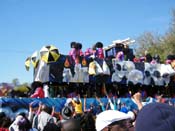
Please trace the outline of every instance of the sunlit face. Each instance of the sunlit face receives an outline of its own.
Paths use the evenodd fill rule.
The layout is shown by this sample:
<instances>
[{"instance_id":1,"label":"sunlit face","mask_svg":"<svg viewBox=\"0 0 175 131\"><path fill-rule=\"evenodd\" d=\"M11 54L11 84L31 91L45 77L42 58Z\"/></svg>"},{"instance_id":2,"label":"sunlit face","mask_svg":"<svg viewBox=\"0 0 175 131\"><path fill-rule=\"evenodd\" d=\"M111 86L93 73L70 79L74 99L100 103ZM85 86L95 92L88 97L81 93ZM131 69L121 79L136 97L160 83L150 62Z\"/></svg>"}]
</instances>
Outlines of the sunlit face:
<instances>
[{"instance_id":1,"label":"sunlit face","mask_svg":"<svg viewBox=\"0 0 175 131\"><path fill-rule=\"evenodd\" d=\"M101 131L129 131L129 129L127 128L123 128L119 126L121 125L115 125L106 127Z\"/></svg>"},{"instance_id":2,"label":"sunlit face","mask_svg":"<svg viewBox=\"0 0 175 131\"><path fill-rule=\"evenodd\" d=\"M129 120L122 120L118 122L115 122L107 126L103 129L101 130L104 131L129 131L130 126L131 128L131 122L130 124Z\"/></svg>"}]
</instances>

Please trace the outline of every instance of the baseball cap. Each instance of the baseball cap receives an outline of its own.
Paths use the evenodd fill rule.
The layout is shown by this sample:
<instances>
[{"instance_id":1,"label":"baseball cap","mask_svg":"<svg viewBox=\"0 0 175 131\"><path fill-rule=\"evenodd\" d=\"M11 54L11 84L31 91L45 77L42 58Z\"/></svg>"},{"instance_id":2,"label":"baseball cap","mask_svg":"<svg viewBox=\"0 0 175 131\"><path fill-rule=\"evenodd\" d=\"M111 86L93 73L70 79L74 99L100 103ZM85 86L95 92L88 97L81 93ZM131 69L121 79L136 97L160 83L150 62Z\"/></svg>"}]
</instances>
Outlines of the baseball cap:
<instances>
[{"instance_id":1,"label":"baseball cap","mask_svg":"<svg viewBox=\"0 0 175 131\"><path fill-rule=\"evenodd\" d=\"M66 101L65 106L66 106L70 105L68 104L72 102L72 98L67 98Z\"/></svg>"},{"instance_id":2,"label":"baseball cap","mask_svg":"<svg viewBox=\"0 0 175 131\"><path fill-rule=\"evenodd\" d=\"M122 112L127 113L128 111L129 110L125 107L123 107L119 110Z\"/></svg>"},{"instance_id":3,"label":"baseball cap","mask_svg":"<svg viewBox=\"0 0 175 131\"><path fill-rule=\"evenodd\" d=\"M138 131L174 131L175 129L175 123L174 125L175 117L175 108L167 104L163 103L151 103L146 105L140 110L140 111L137 116L136 121L135 130Z\"/></svg>"},{"instance_id":4,"label":"baseball cap","mask_svg":"<svg viewBox=\"0 0 175 131\"><path fill-rule=\"evenodd\" d=\"M62 114L63 119L67 120L71 118L72 114L72 113L71 109L67 106L63 107L63 108L61 112L61 116Z\"/></svg>"},{"instance_id":5,"label":"baseball cap","mask_svg":"<svg viewBox=\"0 0 175 131\"><path fill-rule=\"evenodd\" d=\"M32 109L33 108L39 107L39 104L42 102L40 100L36 99L35 100L31 102Z\"/></svg>"},{"instance_id":6,"label":"baseball cap","mask_svg":"<svg viewBox=\"0 0 175 131\"><path fill-rule=\"evenodd\" d=\"M123 112L121 112L117 110L106 110L97 115L96 120L96 124L95 122L96 129L97 131L101 131L103 129L107 126L114 122L122 120L131 119L133 117L130 113L128 114L127 114Z\"/></svg>"}]
</instances>

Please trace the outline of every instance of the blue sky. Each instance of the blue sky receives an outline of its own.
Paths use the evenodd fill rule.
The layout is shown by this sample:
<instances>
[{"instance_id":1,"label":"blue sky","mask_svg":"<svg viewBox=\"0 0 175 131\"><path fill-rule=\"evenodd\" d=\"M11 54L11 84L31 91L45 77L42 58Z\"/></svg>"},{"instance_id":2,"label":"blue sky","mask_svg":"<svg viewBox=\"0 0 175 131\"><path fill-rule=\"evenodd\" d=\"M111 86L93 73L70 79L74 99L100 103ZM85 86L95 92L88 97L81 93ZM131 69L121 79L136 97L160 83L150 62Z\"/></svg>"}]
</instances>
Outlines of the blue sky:
<instances>
[{"instance_id":1,"label":"blue sky","mask_svg":"<svg viewBox=\"0 0 175 131\"><path fill-rule=\"evenodd\" d=\"M103 42L104 46L111 44L112 41L118 39L124 39L129 37L135 39L145 32L153 32L163 34L168 30L171 20L171 13L175 6L175 0L0 0L0 46L1 44L0 53L0 74L0 82L11 82L14 78L18 78L21 83L26 82L32 82L33 78L33 69L31 66L30 71L26 71L24 65L25 59L35 51L39 51L44 45L53 44L58 48L61 54L68 54L70 47L70 41L77 41L83 43L83 51L98 41Z\"/></svg>"}]
</instances>

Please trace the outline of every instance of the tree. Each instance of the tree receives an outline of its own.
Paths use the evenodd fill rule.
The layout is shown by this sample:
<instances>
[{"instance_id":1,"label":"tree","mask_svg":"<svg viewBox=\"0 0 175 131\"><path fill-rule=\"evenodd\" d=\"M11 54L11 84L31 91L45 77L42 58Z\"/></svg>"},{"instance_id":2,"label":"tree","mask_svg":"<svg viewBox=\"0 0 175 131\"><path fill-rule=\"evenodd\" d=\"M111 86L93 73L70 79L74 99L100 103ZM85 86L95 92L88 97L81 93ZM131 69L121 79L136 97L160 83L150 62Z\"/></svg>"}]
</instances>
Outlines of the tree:
<instances>
[{"instance_id":1,"label":"tree","mask_svg":"<svg viewBox=\"0 0 175 131\"><path fill-rule=\"evenodd\" d=\"M152 55L153 57L156 53L157 54L160 56L162 62L164 62L167 57L169 54L174 55L175 53L175 10L173 10L172 13L172 19L170 27L170 29L162 36L148 32L143 33L142 35L137 38L138 48L136 54L136 55L140 55L140 54L144 55L145 51L146 51Z\"/></svg>"},{"instance_id":2,"label":"tree","mask_svg":"<svg viewBox=\"0 0 175 131\"><path fill-rule=\"evenodd\" d=\"M12 82L14 86L18 86L20 83L18 78L14 78L12 81Z\"/></svg>"},{"instance_id":3,"label":"tree","mask_svg":"<svg viewBox=\"0 0 175 131\"><path fill-rule=\"evenodd\" d=\"M153 56L153 54L157 54L158 52L157 48L159 47L160 40L161 40L160 36L156 35L152 34L154 33L148 32L144 32L142 35L137 38L137 43L139 44L138 47L138 51L136 53L140 55L140 54L143 55L145 54L145 50L146 51L152 54ZM155 50L152 50L153 49Z\"/></svg>"}]
</instances>

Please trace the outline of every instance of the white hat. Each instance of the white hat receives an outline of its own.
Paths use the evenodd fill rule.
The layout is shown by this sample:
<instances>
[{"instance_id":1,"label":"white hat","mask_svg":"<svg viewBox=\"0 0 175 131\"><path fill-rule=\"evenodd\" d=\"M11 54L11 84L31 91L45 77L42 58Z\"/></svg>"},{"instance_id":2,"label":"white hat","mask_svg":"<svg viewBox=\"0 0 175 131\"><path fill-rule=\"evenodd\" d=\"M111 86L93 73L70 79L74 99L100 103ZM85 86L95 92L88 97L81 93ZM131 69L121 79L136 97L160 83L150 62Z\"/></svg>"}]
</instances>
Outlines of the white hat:
<instances>
[{"instance_id":1,"label":"white hat","mask_svg":"<svg viewBox=\"0 0 175 131\"><path fill-rule=\"evenodd\" d=\"M9 130L17 130L18 131L19 129L19 125L18 125L20 121L24 119L25 118L21 115L20 115L16 116L16 117L13 123L10 125Z\"/></svg>"},{"instance_id":2,"label":"white hat","mask_svg":"<svg viewBox=\"0 0 175 131\"><path fill-rule=\"evenodd\" d=\"M17 115L14 122L16 124L25 117L21 116L23 115Z\"/></svg>"},{"instance_id":3,"label":"white hat","mask_svg":"<svg viewBox=\"0 0 175 131\"><path fill-rule=\"evenodd\" d=\"M73 100L73 101L78 102L80 101L78 97L74 97Z\"/></svg>"},{"instance_id":4,"label":"white hat","mask_svg":"<svg viewBox=\"0 0 175 131\"><path fill-rule=\"evenodd\" d=\"M104 111L97 115L96 122L95 124L96 128L97 131L101 131L103 129L107 126L116 121L125 120L125 119L129 119L133 118L133 114L131 113L127 114L119 111L117 110L108 110Z\"/></svg>"},{"instance_id":5,"label":"white hat","mask_svg":"<svg viewBox=\"0 0 175 131\"><path fill-rule=\"evenodd\" d=\"M72 102L72 98L67 98L66 101L65 106L67 106Z\"/></svg>"}]
</instances>

